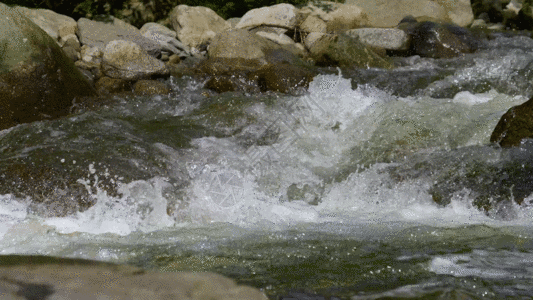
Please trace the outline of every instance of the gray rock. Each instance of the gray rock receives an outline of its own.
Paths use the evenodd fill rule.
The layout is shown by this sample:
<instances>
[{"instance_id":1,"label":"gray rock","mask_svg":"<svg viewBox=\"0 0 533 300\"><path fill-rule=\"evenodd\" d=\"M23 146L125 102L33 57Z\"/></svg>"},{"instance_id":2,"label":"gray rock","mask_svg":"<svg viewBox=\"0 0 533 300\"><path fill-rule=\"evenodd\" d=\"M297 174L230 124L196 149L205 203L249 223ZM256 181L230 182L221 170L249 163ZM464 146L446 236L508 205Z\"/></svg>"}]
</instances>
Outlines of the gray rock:
<instances>
[{"instance_id":1,"label":"gray rock","mask_svg":"<svg viewBox=\"0 0 533 300\"><path fill-rule=\"evenodd\" d=\"M116 40L109 42L103 52L102 67L104 74L112 78L118 78L132 80L136 80L154 75L164 75L168 74L168 70L163 62L156 59L149 55L134 42L122 40Z\"/></svg>"},{"instance_id":2,"label":"gray rock","mask_svg":"<svg viewBox=\"0 0 533 300\"><path fill-rule=\"evenodd\" d=\"M173 27L175 30L180 41L190 47L197 47L208 42L219 33L229 29L232 26L228 23L209 8L200 6L194 7L183 5L177 5L172 11L169 16Z\"/></svg>"},{"instance_id":3,"label":"gray rock","mask_svg":"<svg viewBox=\"0 0 533 300\"><path fill-rule=\"evenodd\" d=\"M80 41L83 45L87 45L91 47L96 47L102 50L105 48L108 43L114 40L124 40L133 42L140 46L145 51L153 57L158 57L161 50L160 44L148 38L144 37L138 29L131 25L117 18L111 17L113 21L109 22L94 21L84 18L80 18L78 21L78 34Z\"/></svg>"},{"instance_id":4,"label":"gray rock","mask_svg":"<svg viewBox=\"0 0 533 300\"><path fill-rule=\"evenodd\" d=\"M124 266L78 259L65 259L40 256L2 256L0 260L0 296L4 299L113 299L117 300L136 299L170 299L193 300L207 299L218 300L267 300L266 296L255 288L239 285L230 279L214 273L170 272L163 273L148 271L129 266Z\"/></svg>"},{"instance_id":5,"label":"gray rock","mask_svg":"<svg viewBox=\"0 0 533 300\"><path fill-rule=\"evenodd\" d=\"M160 44L162 51L167 51L175 54L186 53L190 56L190 48L174 38L161 32L150 29L143 32L143 36L152 40Z\"/></svg>"},{"instance_id":6,"label":"gray rock","mask_svg":"<svg viewBox=\"0 0 533 300\"><path fill-rule=\"evenodd\" d=\"M77 25L75 20L67 16L59 14L47 9L32 9L24 7L16 7L15 9L27 17L52 37L56 41L61 37L67 35L67 34L76 32Z\"/></svg>"},{"instance_id":7,"label":"gray rock","mask_svg":"<svg viewBox=\"0 0 533 300\"><path fill-rule=\"evenodd\" d=\"M283 3L267 7L263 7L250 10L244 15L236 26L237 29L257 27L263 25L278 27L289 29L294 29L297 23L297 8L290 4Z\"/></svg>"},{"instance_id":8,"label":"gray rock","mask_svg":"<svg viewBox=\"0 0 533 300\"><path fill-rule=\"evenodd\" d=\"M409 47L409 37L404 31L400 29L388 28L360 28L346 31L346 34L354 38L358 38L363 43L372 47L377 47L390 50L407 50Z\"/></svg>"}]
</instances>

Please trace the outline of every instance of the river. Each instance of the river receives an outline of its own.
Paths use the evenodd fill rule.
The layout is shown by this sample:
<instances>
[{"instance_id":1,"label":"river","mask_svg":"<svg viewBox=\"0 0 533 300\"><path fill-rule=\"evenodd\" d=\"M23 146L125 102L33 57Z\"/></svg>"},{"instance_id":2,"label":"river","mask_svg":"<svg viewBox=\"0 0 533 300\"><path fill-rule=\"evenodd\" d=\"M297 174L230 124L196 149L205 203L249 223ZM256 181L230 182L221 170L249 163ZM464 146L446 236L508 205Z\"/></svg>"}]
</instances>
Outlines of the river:
<instances>
[{"instance_id":1,"label":"river","mask_svg":"<svg viewBox=\"0 0 533 300\"><path fill-rule=\"evenodd\" d=\"M107 105L57 120L20 125L0 132L0 165L3 181L0 188L0 254L36 254L90 259L129 264L167 272L190 270L216 272L263 290L272 300L291 293L318 294L334 299L528 299L533 297L533 235L531 197L527 196L521 204L512 203L486 211L477 209L475 180L465 180L474 161L487 176L504 161L514 160L513 151L531 155L533 148L527 142L516 150L501 149L489 143L490 134L503 113L533 96L533 39L501 36L488 41L478 52L451 59L395 58L399 67L391 71L326 69L311 82L309 88L294 95L233 93L209 94L198 81L187 77L167 79L173 90L169 96L116 97ZM73 199L82 194L72 186L88 192L90 205L64 217L48 213L46 207L31 200L53 201L55 197ZM21 164L44 171L20 184L11 181L8 171ZM446 206L434 203L432 191L443 187L450 192ZM454 185L444 179L443 172L450 172ZM497 199L499 189L484 191Z\"/></svg>"}]
</instances>

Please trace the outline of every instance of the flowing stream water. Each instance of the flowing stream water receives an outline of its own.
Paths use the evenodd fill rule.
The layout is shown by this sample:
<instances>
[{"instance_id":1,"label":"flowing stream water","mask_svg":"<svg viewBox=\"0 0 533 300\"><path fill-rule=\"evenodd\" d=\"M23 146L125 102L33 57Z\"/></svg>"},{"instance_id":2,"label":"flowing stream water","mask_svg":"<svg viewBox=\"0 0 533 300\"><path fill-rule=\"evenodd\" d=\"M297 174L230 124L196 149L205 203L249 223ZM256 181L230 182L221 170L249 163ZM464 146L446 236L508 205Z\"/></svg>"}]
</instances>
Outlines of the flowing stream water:
<instances>
[{"instance_id":1,"label":"flowing stream water","mask_svg":"<svg viewBox=\"0 0 533 300\"><path fill-rule=\"evenodd\" d=\"M486 211L476 208L476 197L485 192L489 200L501 198L508 186L479 187L477 178L491 178L506 175L505 163L528 163L533 147L527 142L517 149L502 149L489 143L490 134L504 111L532 97L533 40L525 37L499 37L487 42L479 52L452 59L398 58L396 70L326 70L297 95L229 93L207 96L202 83L189 78L169 78L173 91L169 96L135 97L115 97L112 104L57 120L25 124L0 132L1 193L0 198L0 254L35 254L90 259L129 264L162 271L214 271L263 290L272 300L291 293L319 294L331 299L531 299L533 295L533 234L531 202L533 197L526 194L520 205L510 201ZM88 192L90 204L75 213L53 215L34 200L49 204L58 199L75 199ZM28 166L35 172L23 183L12 181L10 174L16 166ZM436 204L434 190L447 191L447 205ZM521 179L526 187L530 176L527 169ZM513 200L513 185L508 189Z\"/></svg>"}]
</instances>

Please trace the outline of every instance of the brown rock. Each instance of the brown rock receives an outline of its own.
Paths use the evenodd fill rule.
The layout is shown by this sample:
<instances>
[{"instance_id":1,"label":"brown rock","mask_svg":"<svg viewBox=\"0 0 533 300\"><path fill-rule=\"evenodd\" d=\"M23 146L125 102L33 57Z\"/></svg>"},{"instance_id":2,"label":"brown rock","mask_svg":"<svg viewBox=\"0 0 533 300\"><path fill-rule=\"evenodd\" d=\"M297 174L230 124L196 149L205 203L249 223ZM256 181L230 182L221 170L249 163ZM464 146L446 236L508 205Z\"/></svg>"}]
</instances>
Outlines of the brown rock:
<instances>
[{"instance_id":1,"label":"brown rock","mask_svg":"<svg viewBox=\"0 0 533 300\"><path fill-rule=\"evenodd\" d=\"M231 92L235 91L236 87L231 77L232 76L228 76L220 75L218 76L214 76L207 81L205 85L205 88L212 90L218 93Z\"/></svg>"},{"instance_id":2,"label":"brown rock","mask_svg":"<svg viewBox=\"0 0 533 300\"><path fill-rule=\"evenodd\" d=\"M219 33L229 29L230 25L213 11L210 8L198 6L199 7L193 7L185 5L177 5L172 11L169 17L173 27L177 34L178 39L186 45L190 47L196 47L209 41Z\"/></svg>"},{"instance_id":3,"label":"brown rock","mask_svg":"<svg viewBox=\"0 0 533 300\"><path fill-rule=\"evenodd\" d=\"M155 80L138 80L133 86L133 90L136 95L146 96L149 95L161 95L168 94L172 91L171 90L167 85L162 82Z\"/></svg>"},{"instance_id":4,"label":"brown rock","mask_svg":"<svg viewBox=\"0 0 533 300\"><path fill-rule=\"evenodd\" d=\"M282 64L268 65L253 73L257 77L259 86L262 91L273 91L285 93L288 93L300 87L307 88L309 83L317 73L308 70L307 68L284 63Z\"/></svg>"},{"instance_id":5,"label":"brown rock","mask_svg":"<svg viewBox=\"0 0 533 300\"><path fill-rule=\"evenodd\" d=\"M108 76L104 76L99 79L95 84L97 91L101 94L118 93L122 92L131 91L131 82L127 80L107 77Z\"/></svg>"}]
</instances>

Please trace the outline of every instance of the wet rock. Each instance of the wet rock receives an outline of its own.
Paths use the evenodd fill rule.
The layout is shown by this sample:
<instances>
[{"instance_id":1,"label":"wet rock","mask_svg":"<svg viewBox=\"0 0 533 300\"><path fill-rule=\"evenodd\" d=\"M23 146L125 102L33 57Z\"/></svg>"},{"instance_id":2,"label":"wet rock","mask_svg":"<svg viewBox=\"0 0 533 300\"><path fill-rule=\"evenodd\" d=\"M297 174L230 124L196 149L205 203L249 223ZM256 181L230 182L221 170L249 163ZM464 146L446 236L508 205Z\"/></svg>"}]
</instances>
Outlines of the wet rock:
<instances>
[{"instance_id":1,"label":"wet rock","mask_svg":"<svg viewBox=\"0 0 533 300\"><path fill-rule=\"evenodd\" d=\"M494 0L471 0L471 4L474 16L480 19L482 16L486 16L488 22L494 23L498 23L503 21L504 17L504 13L503 11L506 5L510 1Z\"/></svg>"},{"instance_id":2,"label":"wet rock","mask_svg":"<svg viewBox=\"0 0 533 300\"><path fill-rule=\"evenodd\" d=\"M393 64L386 59L381 57L365 45L358 40L344 34L338 35L327 35L319 33L315 33L318 35L316 40L311 43L309 40L305 43L310 49L311 57L315 60L318 65L327 66L334 66L368 68L392 68Z\"/></svg>"},{"instance_id":3,"label":"wet rock","mask_svg":"<svg viewBox=\"0 0 533 300\"><path fill-rule=\"evenodd\" d=\"M155 80L138 80L133 86L133 90L136 95L144 96L157 95L167 95L172 91L167 85L162 82Z\"/></svg>"},{"instance_id":4,"label":"wet rock","mask_svg":"<svg viewBox=\"0 0 533 300\"><path fill-rule=\"evenodd\" d=\"M123 40L133 42L140 46L147 53L154 57L158 57L161 51L161 47L160 44L152 40L141 35L140 31L133 26L117 18L111 17L109 22L91 20L84 18L80 18L78 21L78 36L82 44L91 47L96 47L102 51L103 51L109 42L116 40Z\"/></svg>"},{"instance_id":5,"label":"wet rock","mask_svg":"<svg viewBox=\"0 0 533 300\"><path fill-rule=\"evenodd\" d=\"M31 20L47 33L55 40L58 41L62 37L66 36L66 35L75 33L77 29L77 24L75 20L67 16L59 14L47 9L32 9L24 7L18 7L14 8Z\"/></svg>"},{"instance_id":6,"label":"wet rock","mask_svg":"<svg viewBox=\"0 0 533 300\"><path fill-rule=\"evenodd\" d=\"M131 81L123 79L116 78L112 78L104 76L96 81L95 86L97 90L100 94L120 93L122 92L131 91L132 87L131 85Z\"/></svg>"},{"instance_id":7,"label":"wet rock","mask_svg":"<svg viewBox=\"0 0 533 300\"><path fill-rule=\"evenodd\" d=\"M204 87L218 93L231 92L235 91L237 88L234 77L225 75L216 75L218 76L214 76L207 81Z\"/></svg>"},{"instance_id":8,"label":"wet rock","mask_svg":"<svg viewBox=\"0 0 533 300\"><path fill-rule=\"evenodd\" d=\"M293 5L283 3L265 7L249 10L241 19L235 28L240 29L257 27L263 25L271 27L277 27L287 29L294 29L297 23L297 9Z\"/></svg>"},{"instance_id":9,"label":"wet rock","mask_svg":"<svg viewBox=\"0 0 533 300\"><path fill-rule=\"evenodd\" d=\"M136 43L122 40L115 40L110 42L109 42L103 52L102 65L103 72L108 76L114 78L118 78L130 80L136 80L149 77L153 75L168 75L168 70L163 62L156 59L140 48Z\"/></svg>"},{"instance_id":10,"label":"wet rock","mask_svg":"<svg viewBox=\"0 0 533 300\"><path fill-rule=\"evenodd\" d=\"M417 23L412 29L408 30L412 37L411 48L411 53L424 57L437 58L449 58L456 57L463 53L470 53L474 51L467 43L463 42L463 38L461 38L450 30L450 28L433 22L425 21L426 22ZM466 36L464 33L462 36Z\"/></svg>"},{"instance_id":11,"label":"wet rock","mask_svg":"<svg viewBox=\"0 0 533 300\"><path fill-rule=\"evenodd\" d=\"M410 41L409 37L403 30L391 28L360 28L346 31L346 34L354 38L358 38L362 42L368 46L381 48L389 50L405 50L409 49Z\"/></svg>"},{"instance_id":12,"label":"wet rock","mask_svg":"<svg viewBox=\"0 0 533 300\"><path fill-rule=\"evenodd\" d=\"M368 27L390 28L396 26L402 18L408 15L429 20L444 22L450 22L459 26L465 27L471 24L474 19L474 17L470 3L470 0L390 0L378 1L356 0L347 0L345 4L351 4L359 6L368 17Z\"/></svg>"},{"instance_id":13,"label":"wet rock","mask_svg":"<svg viewBox=\"0 0 533 300\"><path fill-rule=\"evenodd\" d=\"M148 271L133 267L79 259L56 258L41 256L22 256L10 255L0 257L0 295L8 299L18 299L19 295L26 299L102 299L174 299L193 300L197 299L228 300L234 299L267 300L266 295L253 288L236 284L233 280L214 273L170 272L163 273Z\"/></svg>"},{"instance_id":14,"label":"wet rock","mask_svg":"<svg viewBox=\"0 0 533 300\"><path fill-rule=\"evenodd\" d=\"M83 96L92 96L97 95L89 83L60 48L54 40L40 28L13 8L0 3L0 40L4 46L4 51L0 59L0 97L2 105L2 111L0 115L0 129L8 128L17 124L67 115L71 108L73 99L77 98L79 102Z\"/></svg>"},{"instance_id":15,"label":"wet rock","mask_svg":"<svg viewBox=\"0 0 533 300\"><path fill-rule=\"evenodd\" d=\"M533 138L533 97L530 100L520 105L510 108L500 119L492 133L490 139L491 142L496 143L503 147L514 147L519 146L522 140L526 138Z\"/></svg>"},{"instance_id":16,"label":"wet rock","mask_svg":"<svg viewBox=\"0 0 533 300\"><path fill-rule=\"evenodd\" d=\"M288 93L302 87L307 88L311 80L318 74L304 67L291 65L286 63L278 64L265 66L252 74L257 77L258 83L262 91L273 91L285 93Z\"/></svg>"},{"instance_id":17,"label":"wet rock","mask_svg":"<svg viewBox=\"0 0 533 300\"><path fill-rule=\"evenodd\" d=\"M169 17L179 40L188 46L197 48L199 45L207 43L219 33L229 29L230 25L222 18L209 8L200 6L196 7L193 7L185 5L177 5L172 11Z\"/></svg>"}]
</instances>

